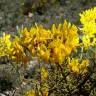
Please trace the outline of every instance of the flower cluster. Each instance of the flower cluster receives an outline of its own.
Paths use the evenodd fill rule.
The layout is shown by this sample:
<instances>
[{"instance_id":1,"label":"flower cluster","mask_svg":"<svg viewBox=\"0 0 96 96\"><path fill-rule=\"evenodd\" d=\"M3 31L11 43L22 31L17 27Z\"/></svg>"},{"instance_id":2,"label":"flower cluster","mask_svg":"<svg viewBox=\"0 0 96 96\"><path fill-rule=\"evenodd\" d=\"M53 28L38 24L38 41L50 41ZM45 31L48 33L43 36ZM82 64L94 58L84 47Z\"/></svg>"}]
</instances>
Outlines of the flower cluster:
<instances>
[{"instance_id":1,"label":"flower cluster","mask_svg":"<svg viewBox=\"0 0 96 96\"><path fill-rule=\"evenodd\" d=\"M43 26L41 25L34 27L31 28L29 32L26 28L25 28L21 34L21 41L23 41L22 43L30 52L32 56L36 56L40 58L42 61L43 59L45 63L57 63L62 64L64 60L65 57L69 55L72 51L76 49L77 46L79 46L79 39L77 31L78 31L77 27L74 25L71 26L70 22L69 24L65 19L64 24L59 24L57 28L55 24L54 23L51 29L50 30L48 29L43 28Z\"/></svg>"},{"instance_id":2,"label":"flower cluster","mask_svg":"<svg viewBox=\"0 0 96 96\"><path fill-rule=\"evenodd\" d=\"M28 90L24 96L36 96L35 91L33 90L29 90L29 92Z\"/></svg>"},{"instance_id":3,"label":"flower cluster","mask_svg":"<svg viewBox=\"0 0 96 96\"><path fill-rule=\"evenodd\" d=\"M84 34L83 39L82 40L84 45L87 50L89 46L93 46L96 45L96 35L95 37L96 33L96 7L93 8L88 10L87 10L82 13L80 13L80 18L81 16L80 20L83 25L82 31ZM92 41L92 39L93 39L93 40Z\"/></svg>"},{"instance_id":4,"label":"flower cluster","mask_svg":"<svg viewBox=\"0 0 96 96\"><path fill-rule=\"evenodd\" d=\"M15 36L15 37L12 41L8 40L10 39L10 35L4 35L1 39L1 45L3 42L3 48L2 46L1 50L5 50L0 52L5 52L4 51L9 52L10 51L10 53L6 53L7 54L9 54L11 58L17 62L21 62L26 63L29 61L29 57L27 53L29 52L33 57L35 56L42 60L46 63L55 63L61 64L63 63L65 58L69 55L70 55L72 51L76 50L76 47L79 46L79 36L77 32L78 30L76 26L74 25L72 25L65 20L63 24L59 24L56 28L56 26L54 23L51 29L46 29L41 25L33 27L32 26L30 30L26 29L28 28L23 28L25 29L21 31L20 36ZM1 55L4 55L5 53L1 53ZM7 51L4 49L8 48ZM5 45L6 43L6 47ZM9 50L11 49L11 51Z\"/></svg>"},{"instance_id":5,"label":"flower cluster","mask_svg":"<svg viewBox=\"0 0 96 96\"><path fill-rule=\"evenodd\" d=\"M2 37L0 37L0 57L6 56L10 56L9 55L11 51L11 44L10 35L4 33Z\"/></svg>"},{"instance_id":6,"label":"flower cluster","mask_svg":"<svg viewBox=\"0 0 96 96\"><path fill-rule=\"evenodd\" d=\"M19 38L18 37L14 37L16 38L12 41L11 48L12 49L10 53L10 57L17 62L17 63L22 61L23 62L26 64L29 60L28 56L26 55L23 47L21 44L21 42Z\"/></svg>"},{"instance_id":7,"label":"flower cluster","mask_svg":"<svg viewBox=\"0 0 96 96\"><path fill-rule=\"evenodd\" d=\"M81 20L80 18L80 20L83 25L83 32L88 35L91 35L96 34L96 21L95 23L96 17L96 6L95 8L89 9L85 11L82 13L80 13Z\"/></svg>"},{"instance_id":8,"label":"flower cluster","mask_svg":"<svg viewBox=\"0 0 96 96\"><path fill-rule=\"evenodd\" d=\"M10 35L6 35L4 34L0 39L1 49L0 47L1 56L8 55L17 62L21 62L27 63L29 61L29 57L26 55L26 51L30 51L29 52L32 56L36 56L40 59L44 61L46 63L57 63L62 64L64 60L65 57L69 55L72 51L76 49L76 48L79 44L79 38L77 32L77 27L74 25L70 26L72 25L66 21L64 21L64 24L59 24L58 28L54 23L51 29L46 29L41 25L33 27L28 31L28 29L26 28L20 33L21 37L15 36L15 37L11 42L10 39Z\"/></svg>"},{"instance_id":9,"label":"flower cluster","mask_svg":"<svg viewBox=\"0 0 96 96\"><path fill-rule=\"evenodd\" d=\"M70 72L72 72L78 75L78 74L82 74L86 73L89 65L89 60L87 59L79 61L79 59L77 59L73 58L71 61L69 57L68 59L68 67L70 70Z\"/></svg>"}]
</instances>

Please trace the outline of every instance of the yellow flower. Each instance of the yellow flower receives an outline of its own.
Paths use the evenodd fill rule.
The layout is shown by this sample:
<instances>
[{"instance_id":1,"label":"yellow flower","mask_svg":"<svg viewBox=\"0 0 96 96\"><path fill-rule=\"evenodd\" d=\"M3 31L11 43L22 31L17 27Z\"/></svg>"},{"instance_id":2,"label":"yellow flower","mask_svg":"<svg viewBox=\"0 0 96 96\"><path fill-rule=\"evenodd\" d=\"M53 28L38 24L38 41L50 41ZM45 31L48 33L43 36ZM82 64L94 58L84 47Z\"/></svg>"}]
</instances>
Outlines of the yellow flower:
<instances>
[{"instance_id":1,"label":"yellow flower","mask_svg":"<svg viewBox=\"0 0 96 96\"><path fill-rule=\"evenodd\" d=\"M43 44L39 45L37 48L38 52L37 56L46 63L48 64L49 63L50 55L50 50L46 48L47 47Z\"/></svg>"},{"instance_id":2,"label":"yellow flower","mask_svg":"<svg viewBox=\"0 0 96 96\"><path fill-rule=\"evenodd\" d=\"M84 45L85 49L89 49L87 48L91 45L90 38L88 36L83 36L82 40Z\"/></svg>"},{"instance_id":3,"label":"yellow flower","mask_svg":"<svg viewBox=\"0 0 96 96\"><path fill-rule=\"evenodd\" d=\"M48 90L49 92L48 85L47 83L43 83L43 86L41 87L42 93L43 94L39 96L48 96L48 92L49 94Z\"/></svg>"},{"instance_id":4,"label":"yellow flower","mask_svg":"<svg viewBox=\"0 0 96 96\"><path fill-rule=\"evenodd\" d=\"M17 62L23 61L21 62L27 63L29 60L24 51L24 49L20 43L20 39L17 37L13 40L11 48L12 48L12 50L10 56L11 58Z\"/></svg>"},{"instance_id":5,"label":"yellow flower","mask_svg":"<svg viewBox=\"0 0 96 96\"><path fill-rule=\"evenodd\" d=\"M28 48L32 56L37 56L36 51L36 49L30 45L29 44ZM30 47L29 48L29 46L30 46Z\"/></svg>"},{"instance_id":6,"label":"yellow flower","mask_svg":"<svg viewBox=\"0 0 96 96\"><path fill-rule=\"evenodd\" d=\"M24 28L23 32L22 30L22 35L21 40L22 40L24 45L27 46L31 43L32 39L30 32L29 33L27 28Z\"/></svg>"},{"instance_id":7,"label":"yellow flower","mask_svg":"<svg viewBox=\"0 0 96 96\"><path fill-rule=\"evenodd\" d=\"M50 43L48 47L50 49L50 53L51 59L50 57L50 62L55 63L57 63L62 64L65 58L65 56L69 55L67 54L66 53L65 47L64 44L60 41L62 40L57 39L59 40L55 40L51 42Z\"/></svg>"},{"instance_id":8,"label":"yellow flower","mask_svg":"<svg viewBox=\"0 0 96 96\"><path fill-rule=\"evenodd\" d=\"M46 68L42 67L41 70L41 79L43 80L47 79L48 75L48 70Z\"/></svg>"},{"instance_id":9,"label":"yellow flower","mask_svg":"<svg viewBox=\"0 0 96 96\"><path fill-rule=\"evenodd\" d=\"M69 57L68 59L68 67L70 70L70 72L72 72L78 75L79 74L83 74L87 72L87 68L89 65L89 60L87 59L81 61L81 62L80 64L79 59L77 59L73 58L71 61Z\"/></svg>"},{"instance_id":10,"label":"yellow flower","mask_svg":"<svg viewBox=\"0 0 96 96\"><path fill-rule=\"evenodd\" d=\"M82 23L83 24L93 21L95 21L96 17L96 7L89 9L85 11L82 13L80 13L81 19L80 20Z\"/></svg>"},{"instance_id":11,"label":"yellow flower","mask_svg":"<svg viewBox=\"0 0 96 96\"><path fill-rule=\"evenodd\" d=\"M0 37L0 56L9 56L11 49L11 44L10 35L8 35L4 33L2 37Z\"/></svg>"},{"instance_id":12,"label":"yellow flower","mask_svg":"<svg viewBox=\"0 0 96 96\"><path fill-rule=\"evenodd\" d=\"M48 64L49 63L50 55L50 51L48 50L46 50L43 55L41 52L41 56L43 57L41 57L45 62L46 63Z\"/></svg>"},{"instance_id":13,"label":"yellow flower","mask_svg":"<svg viewBox=\"0 0 96 96\"><path fill-rule=\"evenodd\" d=\"M79 73L79 69L77 65L73 65L75 66L72 66L72 71L77 74Z\"/></svg>"},{"instance_id":14,"label":"yellow flower","mask_svg":"<svg viewBox=\"0 0 96 96\"><path fill-rule=\"evenodd\" d=\"M90 60L86 59L82 61L80 65L80 69L81 73L86 73L87 72L87 68L89 65L89 61Z\"/></svg>"},{"instance_id":15,"label":"yellow flower","mask_svg":"<svg viewBox=\"0 0 96 96\"><path fill-rule=\"evenodd\" d=\"M83 28L82 29L84 34L86 34L90 36L96 34L96 21L95 23L96 17L96 7L93 8L88 10L87 10L82 13L80 13L81 20L80 18L80 20L83 25Z\"/></svg>"},{"instance_id":16,"label":"yellow flower","mask_svg":"<svg viewBox=\"0 0 96 96\"><path fill-rule=\"evenodd\" d=\"M80 20L83 25L83 28L81 28L83 33L85 34L82 36L82 41L84 42L82 42L84 46L85 49L87 49L91 46L92 46L96 45L96 35L95 37L96 33L96 7L89 9L85 11L82 13L80 13L81 20L80 18ZM93 40L92 41L92 39L93 39Z\"/></svg>"},{"instance_id":17,"label":"yellow flower","mask_svg":"<svg viewBox=\"0 0 96 96\"><path fill-rule=\"evenodd\" d=\"M96 45L96 37L94 35L93 39L93 43L92 41L91 44L92 46Z\"/></svg>"},{"instance_id":18,"label":"yellow flower","mask_svg":"<svg viewBox=\"0 0 96 96\"><path fill-rule=\"evenodd\" d=\"M89 35L84 35L82 38L82 42L84 46L85 50L89 48L91 46L92 46L96 45L96 37L95 36L91 37L87 36ZM93 39L92 41L90 40Z\"/></svg>"},{"instance_id":19,"label":"yellow flower","mask_svg":"<svg viewBox=\"0 0 96 96\"><path fill-rule=\"evenodd\" d=\"M36 96L35 91L34 90L30 90L26 92L24 96Z\"/></svg>"},{"instance_id":20,"label":"yellow flower","mask_svg":"<svg viewBox=\"0 0 96 96\"><path fill-rule=\"evenodd\" d=\"M59 24L56 28L56 26L54 23L51 29L50 31L50 29L46 29L41 25L38 26L37 23L35 27L31 27L31 28L28 32L27 28L23 28L25 29L22 31L21 39L20 37L21 41L22 45L23 45L28 49L32 56L38 56L40 60L41 59L46 63L57 63L62 64L65 59L66 56L70 55L71 52L76 49L77 45L78 47L79 40L77 31L78 31L77 27L74 25L72 25L65 20L63 24Z\"/></svg>"},{"instance_id":21,"label":"yellow flower","mask_svg":"<svg viewBox=\"0 0 96 96\"><path fill-rule=\"evenodd\" d=\"M53 24L51 30L52 34L52 38L55 39L56 39L60 38L62 34L61 30L62 26L61 28L62 25L60 23L58 27L57 28L55 24Z\"/></svg>"},{"instance_id":22,"label":"yellow flower","mask_svg":"<svg viewBox=\"0 0 96 96\"><path fill-rule=\"evenodd\" d=\"M79 74L80 70L79 72L79 63L78 59L72 59L71 61L69 57L68 67L70 70L71 71L74 73Z\"/></svg>"}]
</instances>

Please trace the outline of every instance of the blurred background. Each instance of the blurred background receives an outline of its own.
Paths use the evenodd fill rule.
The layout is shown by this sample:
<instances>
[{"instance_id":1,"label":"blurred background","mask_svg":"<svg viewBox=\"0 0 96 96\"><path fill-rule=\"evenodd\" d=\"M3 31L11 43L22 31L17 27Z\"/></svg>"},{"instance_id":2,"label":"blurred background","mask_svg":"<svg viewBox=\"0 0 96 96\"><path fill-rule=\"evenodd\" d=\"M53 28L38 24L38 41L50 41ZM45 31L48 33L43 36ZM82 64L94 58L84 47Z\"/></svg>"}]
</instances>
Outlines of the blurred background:
<instances>
[{"instance_id":1,"label":"blurred background","mask_svg":"<svg viewBox=\"0 0 96 96\"><path fill-rule=\"evenodd\" d=\"M16 32L16 26L24 26L31 27L35 23L39 24L43 24L45 27L50 28L50 26L54 23L56 24L61 23L66 19L72 23L79 25L80 23L79 17L79 13L85 10L86 9L94 7L96 4L96 0L0 0L0 31L8 33L12 33Z\"/></svg>"}]
</instances>

